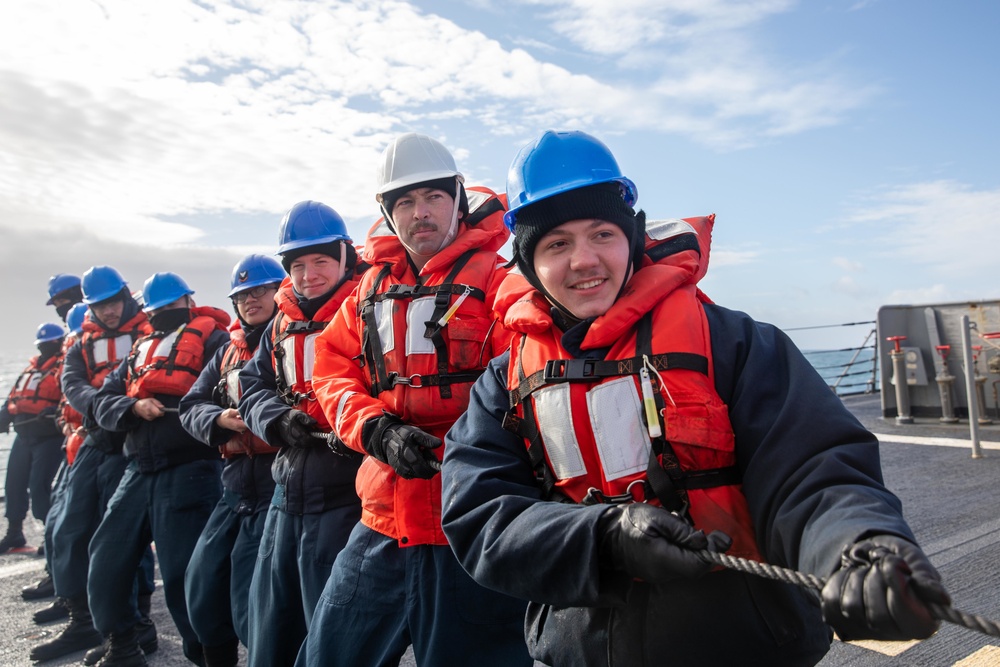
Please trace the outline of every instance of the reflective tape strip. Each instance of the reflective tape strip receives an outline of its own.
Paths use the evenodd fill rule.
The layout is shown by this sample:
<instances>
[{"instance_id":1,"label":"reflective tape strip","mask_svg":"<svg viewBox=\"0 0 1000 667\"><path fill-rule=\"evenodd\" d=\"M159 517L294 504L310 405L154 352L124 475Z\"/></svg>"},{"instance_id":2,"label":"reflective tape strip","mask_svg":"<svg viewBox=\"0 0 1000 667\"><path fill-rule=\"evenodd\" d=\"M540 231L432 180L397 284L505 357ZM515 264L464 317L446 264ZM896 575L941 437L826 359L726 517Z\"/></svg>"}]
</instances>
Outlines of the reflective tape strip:
<instances>
[{"instance_id":1,"label":"reflective tape strip","mask_svg":"<svg viewBox=\"0 0 1000 667\"><path fill-rule=\"evenodd\" d=\"M303 373L304 377L301 379L305 382L311 382L315 360L315 343L317 338L321 332L307 335L303 343Z\"/></svg>"},{"instance_id":2,"label":"reflective tape strip","mask_svg":"<svg viewBox=\"0 0 1000 667\"><path fill-rule=\"evenodd\" d=\"M407 322L405 355L418 354L435 354L435 349L432 340L424 336L426 325L433 317L435 306L435 296L416 298L408 305L406 318Z\"/></svg>"},{"instance_id":3,"label":"reflective tape strip","mask_svg":"<svg viewBox=\"0 0 1000 667\"><path fill-rule=\"evenodd\" d=\"M352 395L357 392L347 391L340 398L336 409L335 420L335 430L339 433L343 427L342 421L346 411L345 409L347 402Z\"/></svg>"},{"instance_id":4,"label":"reflective tape strip","mask_svg":"<svg viewBox=\"0 0 1000 667\"><path fill-rule=\"evenodd\" d=\"M642 406L632 377L625 377L602 383L587 392L587 401L591 425L605 477L609 481L646 470L649 462L650 443L643 424L641 414Z\"/></svg>"},{"instance_id":5,"label":"reflective tape strip","mask_svg":"<svg viewBox=\"0 0 1000 667\"><path fill-rule=\"evenodd\" d=\"M543 438L544 447L552 466L553 472L557 479L565 480L586 474L586 469L575 433L570 401L570 384L547 386L537 391L533 396L535 412Z\"/></svg>"},{"instance_id":6,"label":"reflective tape strip","mask_svg":"<svg viewBox=\"0 0 1000 667\"><path fill-rule=\"evenodd\" d=\"M378 333L382 349L382 354L385 355L394 350L395 344L394 330L392 318L392 313L393 309L391 303L386 301L380 301L375 303L374 309L376 321L378 324Z\"/></svg>"}]
</instances>

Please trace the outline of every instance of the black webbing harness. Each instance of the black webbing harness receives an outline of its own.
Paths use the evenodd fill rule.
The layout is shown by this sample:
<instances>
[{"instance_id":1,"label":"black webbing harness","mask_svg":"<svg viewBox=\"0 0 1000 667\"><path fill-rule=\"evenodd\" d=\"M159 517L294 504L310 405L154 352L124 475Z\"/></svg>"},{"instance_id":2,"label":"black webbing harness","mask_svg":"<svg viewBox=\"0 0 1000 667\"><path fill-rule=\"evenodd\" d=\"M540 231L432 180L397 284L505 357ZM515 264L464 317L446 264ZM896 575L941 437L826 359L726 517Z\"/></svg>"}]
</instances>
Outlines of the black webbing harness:
<instances>
[{"instance_id":1,"label":"black webbing harness","mask_svg":"<svg viewBox=\"0 0 1000 667\"><path fill-rule=\"evenodd\" d=\"M375 278L370 289L358 306L364 325L362 340L364 362L368 365L371 378L371 395L375 396L400 384L416 388L437 386L442 398L452 398L451 384L474 382L485 369L448 372L448 350L440 321L449 309L452 297L464 294L485 303L486 296L482 289L453 282L461 270L479 248L473 248L460 255L443 283L435 286L393 284L384 292L378 293L381 283L390 273L392 265L388 263L384 264ZM430 319L425 324L424 337L431 341L435 349L437 365L437 374L401 376L395 371L387 371L375 310L376 304L388 300L410 300L434 296L434 309Z\"/></svg>"},{"instance_id":2,"label":"black webbing harness","mask_svg":"<svg viewBox=\"0 0 1000 667\"><path fill-rule=\"evenodd\" d=\"M138 368L139 358L139 352L142 347L142 343L148 340L155 340L157 346L168 336L174 332L154 332L143 337L133 344L133 349L128 358L127 364L129 382L137 380L149 372L156 370L166 369L168 376L177 371L192 375L197 379L202 369L177 365L176 361L182 337L187 334L193 334L201 338L205 337L203 333L198 329L185 324L178 331L168 355L164 357L160 357L151 364ZM148 358L149 351L148 347L143 356Z\"/></svg>"},{"instance_id":3,"label":"black webbing harness","mask_svg":"<svg viewBox=\"0 0 1000 667\"><path fill-rule=\"evenodd\" d=\"M276 393L285 403L291 406L296 406L302 401L311 399L310 394L293 391L292 385L286 377L284 359L287 353L282 345L283 341L296 334L306 335L322 332L330 322L327 321L292 321L273 341L273 351L275 362L275 369ZM284 313L279 311L274 320L274 330L279 330L283 321L287 317Z\"/></svg>"},{"instance_id":4,"label":"black webbing harness","mask_svg":"<svg viewBox=\"0 0 1000 667\"><path fill-rule=\"evenodd\" d=\"M550 499L555 493L556 476L547 462L530 395L539 388L561 382L594 382L607 378L638 374L647 363L660 372L680 369L691 370L708 376L708 359L700 354L675 352L654 355L651 351L651 317L648 312L639 322L637 328L637 356L615 360L598 360L578 359L546 361L545 368L525 377L519 353L517 366L518 386L509 392L510 409L504 417L503 427L527 439L529 458L545 497ZM650 456L644 480L630 484L626 493L609 496L593 486L581 501L582 504L617 504L657 498L666 509L686 516L688 507L687 490L738 484L742 475L735 466L703 470L682 470L671 444L665 437L666 431L663 419L665 404L654 374L650 377L662 435L651 439ZM518 417L515 411L518 405L522 405L524 417ZM527 336L522 336L520 346L522 352Z\"/></svg>"}]
</instances>

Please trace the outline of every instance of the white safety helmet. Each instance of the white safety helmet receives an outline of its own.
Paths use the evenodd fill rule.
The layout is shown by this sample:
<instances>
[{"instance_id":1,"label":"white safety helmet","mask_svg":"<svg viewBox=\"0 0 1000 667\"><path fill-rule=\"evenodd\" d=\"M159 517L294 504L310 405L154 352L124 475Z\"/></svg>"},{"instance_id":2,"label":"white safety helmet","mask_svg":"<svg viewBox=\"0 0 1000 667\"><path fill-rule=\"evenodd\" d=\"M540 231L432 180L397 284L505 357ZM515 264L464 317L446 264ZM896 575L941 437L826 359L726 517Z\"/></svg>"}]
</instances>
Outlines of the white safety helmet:
<instances>
[{"instance_id":1,"label":"white safety helmet","mask_svg":"<svg viewBox=\"0 0 1000 667\"><path fill-rule=\"evenodd\" d=\"M400 135L390 142L383 152L376 175L377 183L376 200L380 205L385 220L395 233L397 228L391 214L395 200L403 193L422 183L454 179L454 188L448 188L453 193L454 207L449 227L440 247L447 247L458 234L460 210L468 213L468 204L464 189L464 177L457 169L454 158L444 145L429 136L411 132Z\"/></svg>"},{"instance_id":2,"label":"white safety helmet","mask_svg":"<svg viewBox=\"0 0 1000 667\"><path fill-rule=\"evenodd\" d=\"M444 145L429 136L410 132L396 137L384 150L377 172L377 182L376 201L383 204L383 195L391 191L426 181L456 176L460 183L464 183L464 177L457 169L454 158Z\"/></svg>"}]
</instances>

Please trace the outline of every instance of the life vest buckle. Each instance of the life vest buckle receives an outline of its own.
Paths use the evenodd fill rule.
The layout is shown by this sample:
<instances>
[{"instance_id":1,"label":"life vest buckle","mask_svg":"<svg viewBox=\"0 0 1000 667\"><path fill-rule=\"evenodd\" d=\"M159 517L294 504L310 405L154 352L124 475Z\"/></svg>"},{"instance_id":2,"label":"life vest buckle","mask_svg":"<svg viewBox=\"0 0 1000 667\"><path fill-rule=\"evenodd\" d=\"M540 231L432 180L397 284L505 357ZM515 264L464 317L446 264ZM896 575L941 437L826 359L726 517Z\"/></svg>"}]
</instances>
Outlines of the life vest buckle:
<instances>
[{"instance_id":1,"label":"life vest buckle","mask_svg":"<svg viewBox=\"0 0 1000 667\"><path fill-rule=\"evenodd\" d=\"M420 388L423 386L422 381L422 376L419 374L414 374L407 377L396 375L392 378L392 385L404 385L416 388Z\"/></svg>"},{"instance_id":2,"label":"life vest buckle","mask_svg":"<svg viewBox=\"0 0 1000 667\"><path fill-rule=\"evenodd\" d=\"M571 382L589 380L595 377L596 361L587 359L558 359L546 361L543 373L543 383L567 381Z\"/></svg>"},{"instance_id":3,"label":"life vest buckle","mask_svg":"<svg viewBox=\"0 0 1000 667\"><path fill-rule=\"evenodd\" d=\"M632 481L626 488L625 492L621 494L606 494L595 487L591 487L581 501L582 505L593 505L598 504L619 505L637 502L645 502L653 496L647 486L646 480L640 479Z\"/></svg>"}]
</instances>

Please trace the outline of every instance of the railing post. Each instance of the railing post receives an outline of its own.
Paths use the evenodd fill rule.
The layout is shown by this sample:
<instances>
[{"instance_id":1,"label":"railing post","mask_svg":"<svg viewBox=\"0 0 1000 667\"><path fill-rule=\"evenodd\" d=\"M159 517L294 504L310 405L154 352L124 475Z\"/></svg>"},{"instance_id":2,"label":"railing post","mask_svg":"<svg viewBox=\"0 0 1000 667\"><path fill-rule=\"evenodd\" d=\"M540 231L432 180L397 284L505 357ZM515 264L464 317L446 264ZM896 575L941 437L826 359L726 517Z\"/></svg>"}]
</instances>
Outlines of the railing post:
<instances>
[{"instance_id":1,"label":"railing post","mask_svg":"<svg viewBox=\"0 0 1000 667\"><path fill-rule=\"evenodd\" d=\"M970 431L970 437L972 441L972 458L982 458L979 439L978 405L974 397L976 385L975 377L976 371L974 366L970 332L970 319L968 315L961 315L961 332L965 370L966 387L968 400Z\"/></svg>"},{"instance_id":2,"label":"railing post","mask_svg":"<svg viewBox=\"0 0 1000 667\"><path fill-rule=\"evenodd\" d=\"M893 367L893 374L897 407L897 415L895 419L897 424L913 424L913 418L910 413L910 405L905 363L905 352L901 351L900 341L906 340L907 336L888 336L886 340L894 343L894 349L889 352Z\"/></svg>"}]
</instances>

